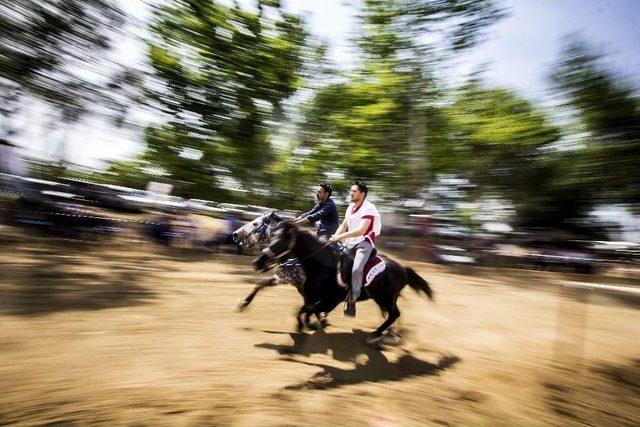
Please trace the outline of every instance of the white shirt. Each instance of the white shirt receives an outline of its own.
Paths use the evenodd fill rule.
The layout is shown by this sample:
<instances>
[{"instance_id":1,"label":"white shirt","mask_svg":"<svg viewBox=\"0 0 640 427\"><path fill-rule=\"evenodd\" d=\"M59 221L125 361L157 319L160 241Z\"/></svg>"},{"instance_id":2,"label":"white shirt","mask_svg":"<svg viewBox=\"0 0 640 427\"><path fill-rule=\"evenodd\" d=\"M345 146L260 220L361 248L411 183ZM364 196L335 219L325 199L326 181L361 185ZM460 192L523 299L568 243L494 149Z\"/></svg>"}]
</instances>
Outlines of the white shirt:
<instances>
[{"instance_id":1,"label":"white shirt","mask_svg":"<svg viewBox=\"0 0 640 427\"><path fill-rule=\"evenodd\" d=\"M380 234L382 226L379 213L377 209L372 203L365 199L361 205L357 208L353 202L348 207L345 215L347 222L349 232L359 229L363 220L370 219L371 223L363 235L355 237L351 237L346 240L346 245L349 249L366 239L370 241L373 247L376 237Z\"/></svg>"}]
</instances>

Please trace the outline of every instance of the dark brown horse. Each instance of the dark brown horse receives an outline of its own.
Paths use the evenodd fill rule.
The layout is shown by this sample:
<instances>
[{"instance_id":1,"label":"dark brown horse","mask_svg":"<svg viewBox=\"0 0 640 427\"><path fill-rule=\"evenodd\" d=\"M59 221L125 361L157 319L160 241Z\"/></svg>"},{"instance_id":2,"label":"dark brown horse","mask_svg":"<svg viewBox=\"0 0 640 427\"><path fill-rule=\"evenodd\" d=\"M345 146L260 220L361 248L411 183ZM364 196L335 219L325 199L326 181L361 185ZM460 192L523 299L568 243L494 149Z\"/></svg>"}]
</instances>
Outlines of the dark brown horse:
<instances>
[{"instance_id":1,"label":"dark brown horse","mask_svg":"<svg viewBox=\"0 0 640 427\"><path fill-rule=\"evenodd\" d=\"M341 286L338 281L338 271L340 262L348 262L349 255L343 252L338 252L333 245L324 244L309 233L301 229L289 221L285 221L279 226L271 240L270 244L253 263L256 270L267 271L284 255L297 256L305 272L306 277L301 290L305 303L297 314L298 330L303 328L302 315L312 313L329 313L347 297L348 288ZM396 303L401 291L407 284L418 293L422 292L432 300L433 293L428 283L409 267L405 267L390 258L383 256L387 268L381 273L363 290L358 301L373 299L387 316L386 320L374 331L368 342L375 343L381 339L383 333L401 315Z\"/></svg>"}]
</instances>

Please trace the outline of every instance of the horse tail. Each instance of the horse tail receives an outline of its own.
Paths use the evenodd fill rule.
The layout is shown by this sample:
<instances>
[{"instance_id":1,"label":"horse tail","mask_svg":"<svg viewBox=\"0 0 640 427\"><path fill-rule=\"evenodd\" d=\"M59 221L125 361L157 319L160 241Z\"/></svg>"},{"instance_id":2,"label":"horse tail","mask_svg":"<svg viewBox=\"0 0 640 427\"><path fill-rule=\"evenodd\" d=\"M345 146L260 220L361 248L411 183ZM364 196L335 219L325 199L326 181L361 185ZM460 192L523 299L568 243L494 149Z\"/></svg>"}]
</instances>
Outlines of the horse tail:
<instances>
[{"instance_id":1,"label":"horse tail","mask_svg":"<svg viewBox=\"0 0 640 427\"><path fill-rule=\"evenodd\" d=\"M418 293L422 292L425 293L430 300L433 300L434 294L428 282L416 273L413 269L409 267L405 267L406 275L407 273L408 283L411 288Z\"/></svg>"}]
</instances>

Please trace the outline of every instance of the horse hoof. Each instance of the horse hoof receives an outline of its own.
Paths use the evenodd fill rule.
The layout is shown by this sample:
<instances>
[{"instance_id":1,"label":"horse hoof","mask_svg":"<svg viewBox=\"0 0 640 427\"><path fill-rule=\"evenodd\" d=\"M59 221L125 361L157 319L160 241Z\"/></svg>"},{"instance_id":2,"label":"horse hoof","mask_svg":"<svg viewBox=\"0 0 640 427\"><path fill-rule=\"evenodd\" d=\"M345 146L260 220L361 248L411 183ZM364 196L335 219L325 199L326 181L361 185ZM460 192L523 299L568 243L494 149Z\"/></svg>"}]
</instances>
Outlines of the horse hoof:
<instances>
[{"instance_id":1,"label":"horse hoof","mask_svg":"<svg viewBox=\"0 0 640 427\"><path fill-rule=\"evenodd\" d=\"M400 336L394 335L388 335L383 337L382 338L382 342L386 345L394 346L398 346L402 344L404 339Z\"/></svg>"},{"instance_id":2,"label":"horse hoof","mask_svg":"<svg viewBox=\"0 0 640 427\"><path fill-rule=\"evenodd\" d=\"M315 331L324 329L328 324L329 323L325 320L321 321L317 321L311 322L305 325L311 330L313 330Z\"/></svg>"},{"instance_id":3,"label":"horse hoof","mask_svg":"<svg viewBox=\"0 0 640 427\"><path fill-rule=\"evenodd\" d=\"M306 327L311 330L315 330L314 331L319 329L319 326L317 322L311 322L306 324Z\"/></svg>"},{"instance_id":4,"label":"horse hoof","mask_svg":"<svg viewBox=\"0 0 640 427\"><path fill-rule=\"evenodd\" d=\"M243 300L239 300L238 304L235 307L235 312L239 313L244 311L249 305L250 304Z\"/></svg>"},{"instance_id":5,"label":"horse hoof","mask_svg":"<svg viewBox=\"0 0 640 427\"><path fill-rule=\"evenodd\" d=\"M366 340L366 344L369 345L376 347L378 347L381 342L382 344L383 338L383 336L371 336Z\"/></svg>"}]
</instances>

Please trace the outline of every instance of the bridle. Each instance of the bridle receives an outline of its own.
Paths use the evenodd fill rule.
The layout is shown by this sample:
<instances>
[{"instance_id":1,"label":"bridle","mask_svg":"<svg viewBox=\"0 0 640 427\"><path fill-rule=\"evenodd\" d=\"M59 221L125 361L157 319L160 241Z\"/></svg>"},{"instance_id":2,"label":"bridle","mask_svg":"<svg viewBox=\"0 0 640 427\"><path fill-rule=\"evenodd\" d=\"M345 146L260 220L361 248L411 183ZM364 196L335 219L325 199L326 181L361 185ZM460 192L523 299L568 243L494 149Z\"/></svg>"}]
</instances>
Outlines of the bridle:
<instances>
[{"instance_id":1,"label":"bridle","mask_svg":"<svg viewBox=\"0 0 640 427\"><path fill-rule=\"evenodd\" d=\"M269 244L271 239L271 235L270 228L272 219L268 217L264 217L261 225L250 233L237 244L243 247L250 248L259 245L265 245ZM250 240L250 237L257 234L259 238ZM280 224L281 220L280 222L276 223L273 228L277 228Z\"/></svg>"},{"instance_id":2,"label":"bridle","mask_svg":"<svg viewBox=\"0 0 640 427\"><path fill-rule=\"evenodd\" d=\"M291 252L291 251L295 245L297 237L294 233L294 237L290 241L287 248L278 254L276 254L269 246L262 250L263 254L269 257L269 261L277 259L282 257L287 254ZM322 246L311 253L302 258L298 260L299 264L315 255L327 247L333 244L332 242L325 242Z\"/></svg>"},{"instance_id":3,"label":"bridle","mask_svg":"<svg viewBox=\"0 0 640 427\"><path fill-rule=\"evenodd\" d=\"M290 239L289 243L286 249L281 252L277 254L268 246L260 252L269 257L268 261L274 260L280 258L286 254L290 253L293 248L294 247L297 240L297 236L294 235L292 239Z\"/></svg>"}]
</instances>

